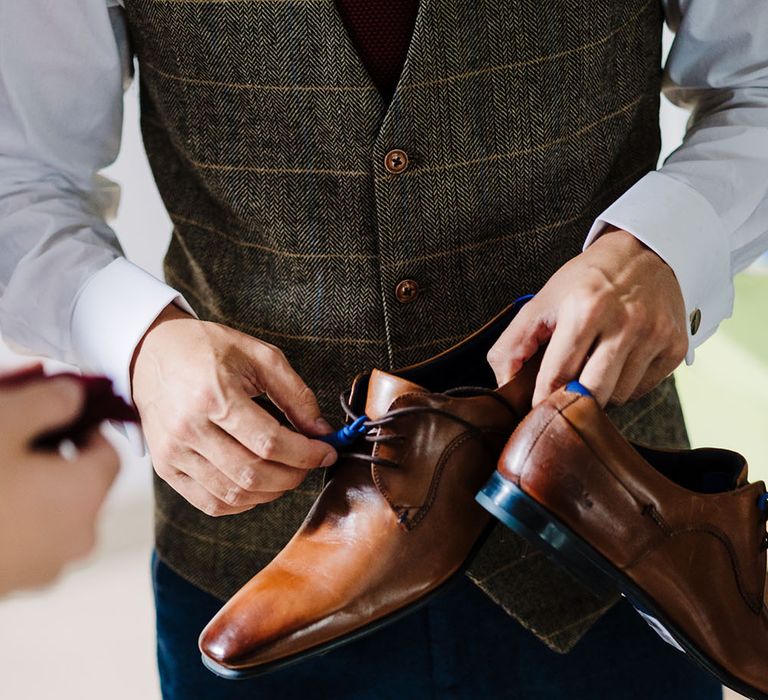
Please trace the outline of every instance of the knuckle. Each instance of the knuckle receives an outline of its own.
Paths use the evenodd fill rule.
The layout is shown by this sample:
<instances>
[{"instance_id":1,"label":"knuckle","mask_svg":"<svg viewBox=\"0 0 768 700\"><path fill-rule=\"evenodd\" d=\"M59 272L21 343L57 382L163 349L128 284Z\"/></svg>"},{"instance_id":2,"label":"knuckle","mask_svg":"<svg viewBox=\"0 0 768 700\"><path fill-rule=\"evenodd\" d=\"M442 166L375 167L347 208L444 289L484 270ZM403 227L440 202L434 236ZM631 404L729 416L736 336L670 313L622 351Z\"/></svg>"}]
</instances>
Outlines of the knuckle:
<instances>
[{"instance_id":1,"label":"knuckle","mask_svg":"<svg viewBox=\"0 0 768 700\"><path fill-rule=\"evenodd\" d=\"M201 503L200 508L202 512L211 517L220 517L229 513L228 509L224 503L213 497L211 497L206 499Z\"/></svg>"},{"instance_id":2,"label":"knuckle","mask_svg":"<svg viewBox=\"0 0 768 700\"><path fill-rule=\"evenodd\" d=\"M493 346L488 352L486 358L488 363L493 367L500 367L504 361L504 357L505 353L501 348L497 346Z\"/></svg>"},{"instance_id":3,"label":"knuckle","mask_svg":"<svg viewBox=\"0 0 768 700\"><path fill-rule=\"evenodd\" d=\"M265 363L273 365L281 364L287 361L282 350L276 346L266 343L262 343L261 350L262 357L264 358Z\"/></svg>"},{"instance_id":4,"label":"knuckle","mask_svg":"<svg viewBox=\"0 0 768 700\"><path fill-rule=\"evenodd\" d=\"M640 334L648 329L649 314L645 307L641 304L637 303L633 303L624 307L623 320L626 329L634 334Z\"/></svg>"},{"instance_id":5,"label":"knuckle","mask_svg":"<svg viewBox=\"0 0 768 700\"><path fill-rule=\"evenodd\" d=\"M258 470L255 464L242 469L237 479L237 483L246 491L258 491L262 483Z\"/></svg>"},{"instance_id":6,"label":"knuckle","mask_svg":"<svg viewBox=\"0 0 768 700\"><path fill-rule=\"evenodd\" d=\"M227 491L223 500L228 504L232 506L240 505L246 499L247 495L243 489L237 486L234 486Z\"/></svg>"},{"instance_id":7,"label":"knuckle","mask_svg":"<svg viewBox=\"0 0 768 700\"><path fill-rule=\"evenodd\" d=\"M316 398L314 392L306 385L302 385L298 391L296 397L296 403L299 405L312 407L316 405Z\"/></svg>"},{"instance_id":8,"label":"knuckle","mask_svg":"<svg viewBox=\"0 0 768 700\"><path fill-rule=\"evenodd\" d=\"M604 292L598 292L590 297L586 297L577 303L578 309L577 314L581 319L584 324L589 326L596 325L604 316L608 308L608 304L606 300Z\"/></svg>"},{"instance_id":9,"label":"knuckle","mask_svg":"<svg viewBox=\"0 0 768 700\"><path fill-rule=\"evenodd\" d=\"M301 470L294 470L294 472L291 476L289 480L289 484L288 488L291 490L298 488L305 480L307 478L308 472Z\"/></svg>"},{"instance_id":10,"label":"knuckle","mask_svg":"<svg viewBox=\"0 0 768 700\"><path fill-rule=\"evenodd\" d=\"M216 403L216 395L208 386L199 386L192 391L190 398L190 405L194 407L197 412L207 413L213 408Z\"/></svg>"},{"instance_id":11,"label":"knuckle","mask_svg":"<svg viewBox=\"0 0 768 700\"><path fill-rule=\"evenodd\" d=\"M175 452L170 445L165 445L151 449L151 456L154 468L158 475L166 481L176 476L177 472L171 465L175 457Z\"/></svg>"},{"instance_id":12,"label":"knuckle","mask_svg":"<svg viewBox=\"0 0 768 700\"><path fill-rule=\"evenodd\" d=\"M630 398L630 394L624 391L617 391L611 396L610 403L616 406L624 406L628 402Z\"/></svg>"},{"instance_id":13,"label":"knuckle","mask_svg":"<svg viewBox=\"0 0 768 700\"><path fill-rule=\"evenodd\" d=\"M185 441L189 440L194 435L194 429L190 418L186 413L181 413L170 419L168 426L168 433L178 440Z\"/></svg>"},{"instance_id":14,"label":"knuckle","mask_svg":"<svg viewBox=\"0 0 768 700\"><path fill-rule=\"evenodd\" d=\"M260 456L269 461L273 460L279 452L279 436L274 432L268 432L261 435L257 443L257 451Z\"/></svg>"},{"instance_id":15,"label":"knuckle","mask_svg":"<svg viewBox=\"0 0 768 700\"><path fill-rule=\"evenodd\" d=\"M675 336L675 325L671 318L663 316L656 319L650 330L650 335L657 341L667 340L670 338Z\"/></svg>"}]
</instances>

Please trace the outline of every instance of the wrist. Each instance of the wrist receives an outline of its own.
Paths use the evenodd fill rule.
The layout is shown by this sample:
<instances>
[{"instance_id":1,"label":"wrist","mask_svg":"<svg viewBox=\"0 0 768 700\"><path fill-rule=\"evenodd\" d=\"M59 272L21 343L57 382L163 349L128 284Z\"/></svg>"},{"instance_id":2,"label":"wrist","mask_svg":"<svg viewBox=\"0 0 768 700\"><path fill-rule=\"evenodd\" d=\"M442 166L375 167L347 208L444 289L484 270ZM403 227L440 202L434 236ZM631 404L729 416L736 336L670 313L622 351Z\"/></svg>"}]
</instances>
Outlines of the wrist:
<instances>
[{"instance_id":1,"label":"wrist","mask_svg":"<svg viewBox=\"0 0 768 700\"><path fill-rule=\"evenodd\" d=\"M169 322L179 320L185 320L194 319L195 317L179 308L176 304L172 303L166 306L155 319L144 334L134 350L129 367L131 387L131 393L133 396L133 386L136 367L143 352L147 351L151 344L151 337L160 327Z\"/></svg>"},{"instance_id":2,"label":"wrist","mask_svg":"<svg viewBox=\"0 0 768 700\"><path fill-rule=\"evenodd\" d=\"M627 259L639 262L643 260L662 263L665 267L669 267L665 261L653 250L634 235L625 230L611 225L607 225L590 247L601 249L607 248Z\"/></svg>"}]
</instances>

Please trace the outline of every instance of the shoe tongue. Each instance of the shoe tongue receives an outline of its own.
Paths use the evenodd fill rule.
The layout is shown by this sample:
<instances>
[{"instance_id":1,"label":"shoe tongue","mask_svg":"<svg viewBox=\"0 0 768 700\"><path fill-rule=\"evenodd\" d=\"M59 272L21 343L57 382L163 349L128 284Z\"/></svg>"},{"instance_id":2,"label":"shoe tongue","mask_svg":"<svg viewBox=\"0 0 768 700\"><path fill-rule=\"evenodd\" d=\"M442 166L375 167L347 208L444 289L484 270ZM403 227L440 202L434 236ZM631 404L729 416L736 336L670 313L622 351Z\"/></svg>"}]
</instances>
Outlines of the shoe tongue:
<instances>
[{"instance_id":1,"label":"shoe tongue","mask_svg":"<svg viewBox=\"0 0 768 700\"><path fill-rule=\"evenodd\" d=\"M417 393L424 394L429 392L422 387L399 377L374 369L370 375L365 412L370 419L378 419L388 411L392 403L399 397L405 394Z\"/></svg>"}]
</instances>

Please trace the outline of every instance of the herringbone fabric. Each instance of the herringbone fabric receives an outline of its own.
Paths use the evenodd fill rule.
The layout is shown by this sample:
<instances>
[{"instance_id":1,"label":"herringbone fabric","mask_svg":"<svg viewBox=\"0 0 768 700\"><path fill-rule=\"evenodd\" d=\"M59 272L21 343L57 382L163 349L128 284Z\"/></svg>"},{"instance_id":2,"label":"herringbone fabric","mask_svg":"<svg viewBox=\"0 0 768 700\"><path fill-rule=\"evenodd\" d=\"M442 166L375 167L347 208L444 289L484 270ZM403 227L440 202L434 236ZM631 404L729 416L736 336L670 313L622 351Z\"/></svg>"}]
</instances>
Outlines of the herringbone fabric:
<instances>
[{"instance_id":1,"label":"herringbone fabric","mask_svg":"<svg viewBox=\"0 0 768 700\"><path fill-rule=\"evenodd\" d=\"M392 101L386 106L355 52L332 0L125 0L141 75L143 132L154 175L175 226L165 268L169 282L183 291L202 317L225 323L278 345L315 391L326 414L340 419L336 396L357 372L375 367L387 369L425 359L470 333L521 293L534 292L567 260L578 253L592 218L656 164L659 146L658 119L661 13L658 0L550 0L421 0L409 52ZM317 474L297 492L241 516L213 519L196 511L162 483L157 484L157 548L165 561L189 580L220 597L227 597L275 555L297 528L318 490ZM470 575L487 593L555 649L567 650L612 602L595 597L499 527L474 564ZM674 387L668 382L646 398L614 414L631 437L658 444L680 445L686 438ZM384 169L385 153L403 148L411 159L407 170L394 176ZM393 292L404 277L421 285L417 300L402 305Z\"/></svg>"}]
</instances>

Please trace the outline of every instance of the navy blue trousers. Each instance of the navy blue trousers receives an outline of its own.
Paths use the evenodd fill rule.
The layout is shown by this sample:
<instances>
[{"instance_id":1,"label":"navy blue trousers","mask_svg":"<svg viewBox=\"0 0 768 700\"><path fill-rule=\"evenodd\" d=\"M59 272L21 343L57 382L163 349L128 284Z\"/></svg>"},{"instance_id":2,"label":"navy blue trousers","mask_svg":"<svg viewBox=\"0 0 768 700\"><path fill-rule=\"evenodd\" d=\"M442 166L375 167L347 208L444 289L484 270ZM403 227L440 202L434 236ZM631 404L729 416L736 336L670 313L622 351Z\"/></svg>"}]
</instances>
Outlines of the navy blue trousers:
<instances>
[{"instance_id":1,"label":"navy blue trousers","mask_svg":"<svg viewBox=\"0 0 768 700\"><path fill-rule=\"evenodd\" d=\"M657 637L628 605L621 602L602 618L569 655L553 653L496 606L464 577L426 606L378 632L326 654L273 673L245 681L227 681L214 676L201 665L197 644L199 632L222 605L220 601L195 587L155 558L152 567L156 602L158 658L164 700L440 700L450 698L473 700L517 699L534 700L606 699L611 700L721 700L721 686Z\"/></svg>"}]
</instances>

